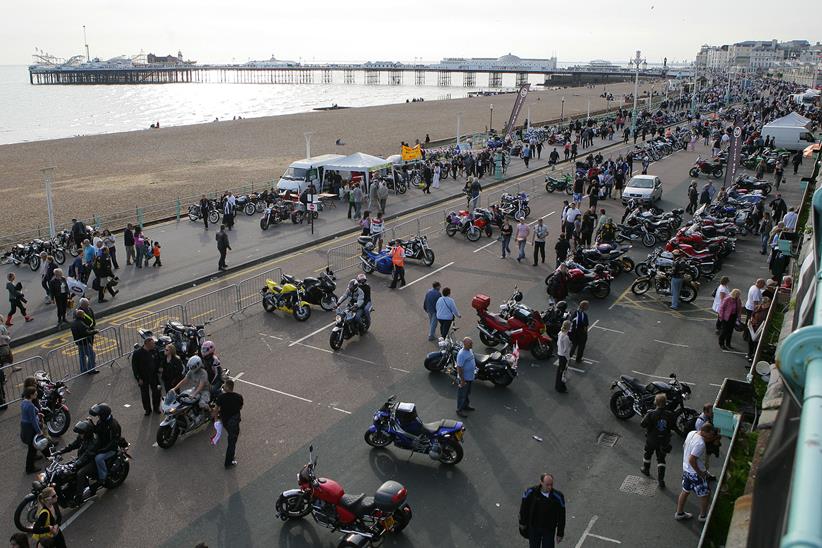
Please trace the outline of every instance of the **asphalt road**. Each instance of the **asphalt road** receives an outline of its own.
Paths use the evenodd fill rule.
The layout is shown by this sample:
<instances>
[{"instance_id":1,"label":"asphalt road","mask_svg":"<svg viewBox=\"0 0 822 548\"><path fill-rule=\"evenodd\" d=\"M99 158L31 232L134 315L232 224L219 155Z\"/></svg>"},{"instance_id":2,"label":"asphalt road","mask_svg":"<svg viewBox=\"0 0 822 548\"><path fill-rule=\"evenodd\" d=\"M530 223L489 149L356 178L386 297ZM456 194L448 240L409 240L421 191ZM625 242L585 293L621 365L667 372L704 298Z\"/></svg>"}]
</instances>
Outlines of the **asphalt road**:
<instances>
[{"instance_id":1,"label":"asphalt road","mask_svg":"<svg viewBox=\"0 0 822 548\"><path fill-rule=\"evenodd\" d=\"M520 493L544 471L552 472L568 500L567 544L574 546L692 546L700 534L699 522L673 522L682 446L676 442L669 458L668 491L660 491L639 479L643 438L638 419L617 421L608 410L609 383L623 372L651 380L675 371L683 381L692 383L694 408L713 400L724 376L741 377L748 363L741 356L721 351L713 334L710 295L715 283L705 283L695 304L675 313L650 295L638 300L629 294L630 275L616 279L610 298L592 303L590 315L594 324L584 362L571 376L568 395L553 391L554 361L536 362L524 351L519 376L508 389L476 384L471 399L477 410L466 420L465 459L452 469L398 449L372 450L361 440L374 412L390 394L416 403L424 420L454 417L455 388L443 374L430 374L421 366L424 355L435 347L427 341L427 319L421 307L423 295L434 279L452 287L461 315L459 335L477 336L470 299L478 291L492 296L494 308L518 284L528 303L541 308L546 302L543 280L550 268L499 260L497 244L485 238L476 244L439 234L429 240L438 257L434 267L408 266L406 289L389 291L386 276L371 276L375 309L373 329L361 340L353 338L336 354L328 346L330 316L317 310L306 324L253 307L242 315L209 326L221 359L239 379L237 389L246 400L235 470L222 470L223 446L210 448L206 431L193 434L167 451L153 446L159 417L143 417L138 394L127 363L117 364L94 378L75 381L69 403L76 417L98 400L111 402L135 456L127 483L71 516L65 533L70 546L191 546L202 540L213 546L334 546L340 537L307 520L285 524L274 518L274 501L281 490L294 487L296 473L306 460L309 443L319 451L321 474L341 482L348 493L371 492L389 478L406 484L415 517L403 535L386 540L386 546L515 546L521 542L516 527ZM19 473L24 455L17 435L17 410L10 410L0 421L0 457L10 464L0 478L0 503L10 534L12 513L32 479ZM650 168L664 181L663 209L684 205L688 169L697 153L680 152ZM723 270L742 291L766 271L753 238L742 239ZM563 195L533 195L531 220L545 215L554 240ZM321 252L306 250L287 259L287 270L305 276L321 265ZM801 194L793 176L782 194L792 206ZM601 433L618 435L613 448L596 444ZM599 204L617 217L623 210L614 200ZM632 256L640 261L648 250L632 249ZM176 302L173 296L159 308Z\"/></svg>"}]
</instances>

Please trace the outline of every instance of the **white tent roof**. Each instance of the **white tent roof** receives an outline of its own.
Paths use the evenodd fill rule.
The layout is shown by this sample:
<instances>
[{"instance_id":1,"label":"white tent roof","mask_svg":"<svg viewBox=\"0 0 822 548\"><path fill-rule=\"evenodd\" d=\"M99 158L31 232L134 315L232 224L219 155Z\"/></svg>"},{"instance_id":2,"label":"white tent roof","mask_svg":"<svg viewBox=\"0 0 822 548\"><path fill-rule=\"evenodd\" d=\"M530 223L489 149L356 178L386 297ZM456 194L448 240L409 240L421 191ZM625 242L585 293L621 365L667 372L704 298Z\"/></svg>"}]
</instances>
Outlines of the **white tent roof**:
<instances>
[{"instance_id":1,"label":"white tent roof","mask_svg":"<svg viewBox=\"0 0 822 548\"><path fill-rule=\"evenodd\" d=\"M795 112L792 112L787 115L772 121L765 126L767 127L803 127L807 128L811 121Z\"/></svg>"},{"instance_id":2,"label":"white tent roof","mask_svg":"<svg viewBox=\"0 0 822 548\"><path fill-rule=\"evenodd\" d=\"M385 168L389 168L393 165L388 161L382 158L358 152L337 160L325 165L325 170L356 171L373 171Z\"/></svg>"}]
</instances>

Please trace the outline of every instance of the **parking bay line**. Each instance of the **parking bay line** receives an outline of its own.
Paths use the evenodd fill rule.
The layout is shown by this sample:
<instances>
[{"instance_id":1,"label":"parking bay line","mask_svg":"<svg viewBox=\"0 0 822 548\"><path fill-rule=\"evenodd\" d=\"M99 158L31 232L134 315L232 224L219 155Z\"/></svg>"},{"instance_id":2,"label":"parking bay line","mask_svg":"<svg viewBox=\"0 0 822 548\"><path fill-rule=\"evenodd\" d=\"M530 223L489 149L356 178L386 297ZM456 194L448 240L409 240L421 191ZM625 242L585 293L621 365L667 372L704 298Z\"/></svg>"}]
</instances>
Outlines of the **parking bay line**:
<instances>
[{"instance_id":1,"label":"parking bay line","mask_svg":"<svg viewBox=\"0 0 822 548\"><path fill-rule=\"evenodd\" d=\"M330 354L363 362L372 365L380 365L375 362L340 352L336 352L331 350L303 343L300 343L300 346L316 350ZM401 372L406 373L410 373L410 371L399 368L391 367L389 366L390 369Z\"/></svg>"},{"instance_id":2,"label":"parking bay line","mask_svg":"<svg viewBox=\"0 0 822 548\"><path fill-rule=\"evenodd\" d=\"M575 548L581 548L587 537L591 537L596 538L600 540L617 544L621 544L621 541L614 539L591 533L591 529L598 519L599 516L594 515L589 522L587 526L579 540L575 546Z\"/></svg>"},{"instance_id":3,"label":"parking bay line","mask_svg":"<svg viewBox=\"0 0 822 548\"><path fill-rule=\"evenodd\" d=\"M404 286L400 287L400 290L406 289L406 288L443 270L449 267L454 264L454 260L441 267L408 283Z\"/></svg>"},{"instance_id":4,"label":"parking bay line","mask_svg":"<svg viewBox=\"0 0 822 548\"><path fill-rule=\"evenodd\" d=\"M313 403L313 401L309 399L285 392L281 391L252 382L243 379L239 379L235 378L237 381L268 391L289 397L302 401L309 403Z\"/></svg>"},{"instance_id":5,"label":"parking bay line","mask_svg":"<svg viewBox=\"0 0 822 548\"><path fill-rule=\"evenodd\" d=\"M671 378L669 375L668 377L649 374L635 370L631 370L632 372L636 374L659 379L666 380ZM680 383L690 385L695 387L696 383L688 382L679 380Z\"/></svg>"},{"instance_id":6,"label":"parking bay line","mask_svg":"<svg viewBox=\"0 0 822 548\"><path fill-rule=\"evenodd\" d=\"M687 345L676 343L655 339L653 339L653 341L659 343L672 346L684 348L689 348L689 346Z\"/></svg>"},{"instance_id":7,"label":"parking bay line","mask_svg":"<svg viewBox=\"0 0 822 548\"><path fill-rule=\"evenodd\" d=\"M290 343L288 347L292 347L303 342L303 341L308 339L317 334L335 325L336 321L328 324L320 328L297 340Z\"/></svg>"},{"instance_id":8,"label":"parking bay line","mask_svg":"<svg viewBox=\"0 0 822 548\"><path fill-rule=\"evenodd\" d=\"M67 519L64 523L60 525L61 530L66 530L69 526L95 502L93 499L84 505Z\"/></svg>"}]
</instances>

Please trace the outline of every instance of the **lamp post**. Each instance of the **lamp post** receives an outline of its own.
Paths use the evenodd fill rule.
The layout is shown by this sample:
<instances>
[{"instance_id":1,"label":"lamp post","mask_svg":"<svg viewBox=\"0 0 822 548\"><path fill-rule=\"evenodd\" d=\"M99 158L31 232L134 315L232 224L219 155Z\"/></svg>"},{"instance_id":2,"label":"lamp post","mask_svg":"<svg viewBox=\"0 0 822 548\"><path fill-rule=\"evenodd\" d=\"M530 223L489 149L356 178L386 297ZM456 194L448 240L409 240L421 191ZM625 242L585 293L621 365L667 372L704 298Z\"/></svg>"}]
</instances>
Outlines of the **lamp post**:
<instances>
[{"instance_id":1,"label":"lamp post","mask_svg":"<svg viewBox=\"0 0 822 548\"><path fill-rule=\"evenodd\" d=\"M564 118L564 108L565 98L566 97L562 96L561 101L561 112L560 125L562 125Z\"/></svg>"},{"instance_id":2,"label":"lamp post","mask_svg":"<svg viewBox=\"0 0 822 548\"><path fill-rule=\"evenodd\" d=\"M305 143L306 149L306 158L311 158L311 149L310 145L311 141L311 136L312 136L314 132L304 132Z\"/></svg>"},{"instance_id":3,"label":"lamp post","mask_svg":"<svg viewBox=\"0 0 822 548\"><path fill-rule=\"evenodd\" d=\"M461 137L461 122L463 113L458 111L457 116L457 133L456 140L457 146L458 148L460 143Z\"/></svg>"},{"instance_id":4,"label":"lamp post","mask_svg":"<svg viewBox=\"0 0 822 548\"><path fill-rule=\"evenodd\" d=\"M590 98L588 98L587 103L587 115L586 120L590 119Z\"/></svg>"},{"instance_id":5,"label":"lamp post","mask_svg":"<svg viewBox=\"0 0 822 548\"><path fill-rule=\"evenodd\" d=\"M55 169L54 167L48 167L41 170L45 189L50 238L54 238L56 235L56 228L54 216L54 212L52 194L52 186Z\"/></svg>"},{"instance_id":6,"label":"lamp post","mask_svg":"<svg viewBox=\"0 0 822 548\"><path fill-rule=\"evenodd\" d=\"M636 128L637 111L638 89L638 80L641 63L647 65L646 61L640 58L641 54L640 50L636 50L636 55L634 59L629 60L628 65L635 65L635 81L631 128L631 134L634 135Z\"/></svg>"},{"instance_id":7,"label":"lamp post","mask_svg":"<svg viewBox=\"0 0 822 548\"><path fill-rule=\"evenodd\" d=\"M489 105L490 109L490 114L489 127L489 131L490 133L493 129L493 104L491 104Z\"/></svg>"}]
</instances>

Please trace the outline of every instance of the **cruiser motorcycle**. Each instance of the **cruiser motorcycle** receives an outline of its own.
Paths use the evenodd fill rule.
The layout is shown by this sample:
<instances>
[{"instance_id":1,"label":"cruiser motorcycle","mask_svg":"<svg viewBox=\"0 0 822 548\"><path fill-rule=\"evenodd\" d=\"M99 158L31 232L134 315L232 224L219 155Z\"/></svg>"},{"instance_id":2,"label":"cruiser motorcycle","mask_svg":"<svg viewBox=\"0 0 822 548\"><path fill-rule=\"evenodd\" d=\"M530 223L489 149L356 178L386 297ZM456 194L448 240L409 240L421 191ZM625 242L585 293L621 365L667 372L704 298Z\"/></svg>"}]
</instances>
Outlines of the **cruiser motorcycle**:
<instances>
[{"instance_id":1,"label":"cruiser motorcycle","mask_svg":"<svg viewBox=\"0 0 822 548\"><path fill-rule=\"evenodd\" d=\"M430 266L434 263L435 255L428 245L427 236L416 236L408 240L393 240L389 242L389 246L393 247L398 244L402 245L405 250L405 258L418 260L422 261L425 266Z\"/></svg>"},{"instance_id":2,"label":"cruiser motorcycle","mask_svg":"<svg viewBox=\"0 0 822 548\"><path fill-rule=\"evenodd\" d=\"M40 370L35 372L34 376L36 381L38 393L38 397L43 415L43 420L50 435L54 437L62 436L69 428L71 421L71 415L68 407L65 402L65 396L70 392L63 381L52 381L47 372Z\"/></svg>"},{"instance_id":3,"label":"cruiser motorcycle","mask_svg":"<svg viewBox=\"0 0 822 548\"><path fill-rule=\"evenodd\" d=\"M631 286L631 291L638 296L647 293L652 286L659 295L671 295L671 278L669 272L657 271L656 267L649 266L647 276L636 279ZM683 277L683 281L680 293L680 300L687 303L691 303L697 298L699 286L699 282L693 281L691 274L685 273Z\"/></svg>"},{"instance_id":4,"label":"cruiser motorcycle","mask_svg":"<svg viewBox=\"0 0 822 548\"><path fill-rule=\"evenodd\" d=\"M490 381L496 386L504 387L510 385L517 375L519 355L519 349L515 346L511 353L495 352L489 355L474 353L476 364L476 380ZM424 366L429 372L446 372L456 384L458 378L456 367L456 356L462 348L462 343L454 340L453 335L454 327L446 338L440 338L438 343L439 351L429 353L425 359Z\"/></svg>"},{"instance_id":5,"label":"cruiser motorcycle","mask_svg":"<svg viewBox=\"0 0 822 548\"><path fill-rule=\"evenodd\" d=\"M356 312L356 307L350 304L347 306L338 307L335 322L330 335L330 345L333 350L339 350L342 346L344 341L349 339L357 335L361 336L365 335L370 327L369 315L363 313L361 321L357 321Z\"/></svg>"},{"instance_id":6,"label":"cruiser motorcycle","mask_svg":"<svg viewBox=\"0 0 822 548\"><path fill-rule=\"evenodd\" d=\"M379 544L386 533L399 533L406 527L412 518L411 506L406 502L407 490L403 485L395 481L385 481L372 496L346 494L342 485L331 479L316 476L317 460L311 445L309 451L309 462L303 466L297 476L298 488L282 492L275 503L276 517L284 521L301 519L309 514L322 526L345 534L337 548L361 547Z\"/></svg>"}]
</instances>

